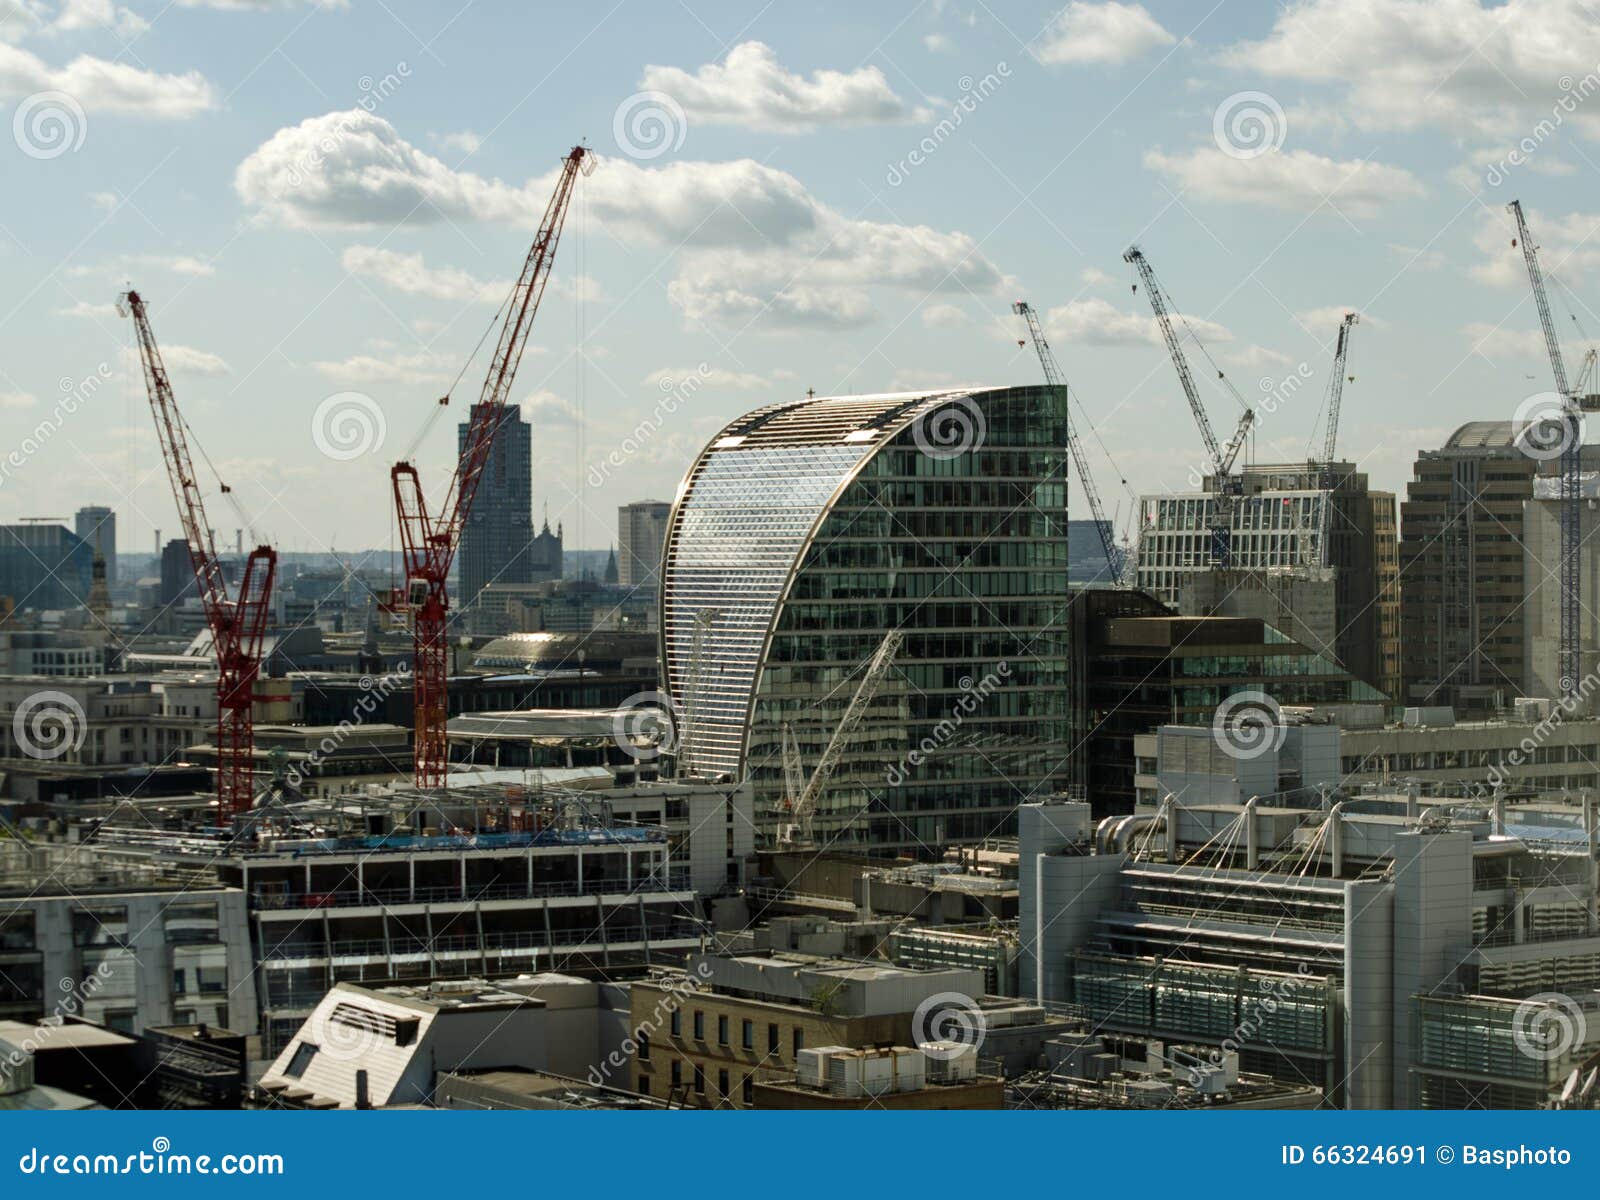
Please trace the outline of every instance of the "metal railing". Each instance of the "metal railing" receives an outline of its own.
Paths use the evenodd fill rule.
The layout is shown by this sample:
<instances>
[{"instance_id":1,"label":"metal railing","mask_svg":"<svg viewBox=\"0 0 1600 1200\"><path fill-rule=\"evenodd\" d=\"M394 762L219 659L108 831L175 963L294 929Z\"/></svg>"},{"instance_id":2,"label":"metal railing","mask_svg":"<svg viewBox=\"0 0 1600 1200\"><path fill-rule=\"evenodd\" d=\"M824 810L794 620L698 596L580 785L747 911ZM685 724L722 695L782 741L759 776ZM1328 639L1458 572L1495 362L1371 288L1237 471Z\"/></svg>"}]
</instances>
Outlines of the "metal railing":
<instances>
[{"instance_id":1,"label":"metal railing","mask_svg":"<svg viewBox=\"0 0 1600 1200\"><path fill-rule=\"evenodd\" d=\"M445 935L430 939L411 937L374 938L313 942L280 943L266 948L262 957L267 960L318 958L437 956L452 954L490 954L524 950L557 949L583 944L615 944L680 940L698 937L704 930L696 921L674 921L647 928L635 924L604 930L595 929L565 934L557 932L553 939L543 931L526 931L484 935Z\"/></svg>"},{"instance_id":2,"label":"metal railing","mask_svg":"<svg viewBox=\"0 0 1600 1200\"><path fill-rule=\"evenodd\" d=\"M268 911L349 907L382 907L413 904L456 903L580 896L624 896L656 892L691 890L689 869L677 868L665 873L653 873L630 880L620 879L585 880L581 886L575 881L536 882L529 884L504 884L406 888L343 888L329 891L281 892L252 889L249 900L251 909Z\"/></svg>"}]
</instances>

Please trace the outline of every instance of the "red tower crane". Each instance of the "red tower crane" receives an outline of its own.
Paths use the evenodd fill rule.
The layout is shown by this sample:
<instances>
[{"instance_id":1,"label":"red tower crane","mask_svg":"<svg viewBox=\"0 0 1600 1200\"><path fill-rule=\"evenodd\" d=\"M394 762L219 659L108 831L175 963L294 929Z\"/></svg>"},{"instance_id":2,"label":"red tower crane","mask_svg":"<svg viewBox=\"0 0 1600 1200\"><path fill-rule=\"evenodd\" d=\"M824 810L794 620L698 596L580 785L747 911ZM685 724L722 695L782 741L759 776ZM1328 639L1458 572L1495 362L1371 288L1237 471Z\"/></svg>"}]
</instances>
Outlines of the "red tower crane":
<instances>
[{"instance_id":1,"label":"red tower crane","mask_svg":"<svg viewBox=\"0 0 1600 1200\"><path fill-rule=\"evenodd\" d=\"M586 147L577 146L564 158L555 189L508 303L499 339L478 403L473 406L457 467L438 515L430 516L415 464L405 460L393 465L391 476L405 572L405 587L394 595L390 607L409 613L412 627L415 743L414 776L418 788L443 787L447 768L447 577L493 443L552 266L577 173L593 162Z\"/></svg>"},{"instance_id":2,"label":"red tower crane","mask_svg":"<svg viewBox=\"0 0 1600 1200\"><path fill-rule=\"evenodd\" d=\"M253 701L277 560L276 551L266 544L255 547L247 558L234 600L229 601L224 573L189 449L186 432L140 293L131 290L119 297L119 311L134 321L147 392L218 663L218 824L226 824L231 816L248 811L253 799Z\"/></svg>"}]
</instances>

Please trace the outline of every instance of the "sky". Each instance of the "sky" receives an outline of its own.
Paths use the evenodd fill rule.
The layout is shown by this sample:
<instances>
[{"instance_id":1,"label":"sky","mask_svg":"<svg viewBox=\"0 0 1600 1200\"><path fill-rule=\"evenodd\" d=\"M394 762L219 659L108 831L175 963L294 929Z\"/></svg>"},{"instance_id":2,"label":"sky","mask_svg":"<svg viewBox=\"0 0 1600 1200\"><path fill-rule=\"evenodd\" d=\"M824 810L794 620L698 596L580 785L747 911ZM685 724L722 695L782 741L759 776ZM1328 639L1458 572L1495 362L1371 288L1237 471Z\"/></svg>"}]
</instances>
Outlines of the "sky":
<instances>
[{"instance_id":1,"label":"sky","mask_svg":"<svg viewBox=\"0 0 1600 1200\"><path fill-rule=\"evenodd\" d=\"M1291 461L1322 440L1319 414L1340 315L1357 310L1338 444L1382 488L1403 489L1414 457L1468 419L1508 419L1552 381L1506 203L1520 198L1537 238L1573 369L1600 325L1591 278L1600 259L1600 4L1563 0L1304 0L1298 3L747 3L431 4L386 0L0 0L0 523L112 504L124 553L178 528L118 291L139 288L198 447L219 538L243 522L287 551L391 546L390 464L413 457L436 495L449 479L458 421L481 387L497 307L521 265L565 152L582 140L598 164L579 184L513 397L534 425L534 498L577 548L614 542L618 504L673 495L691 458L729 418L798 396L1037 382L1040 370L1010 304L1021 297L1037 308L1077 399L1096 481L1120 523L1136 495L1186 489L1203 458L1200 438L1125 250L1138 243L1178 308L1211 421L1225 442L1241 410L1217 370L1259 411L1250 458ZM216 499L215 478L228 482L244 518Z\"/></svg>"}]
</instances>

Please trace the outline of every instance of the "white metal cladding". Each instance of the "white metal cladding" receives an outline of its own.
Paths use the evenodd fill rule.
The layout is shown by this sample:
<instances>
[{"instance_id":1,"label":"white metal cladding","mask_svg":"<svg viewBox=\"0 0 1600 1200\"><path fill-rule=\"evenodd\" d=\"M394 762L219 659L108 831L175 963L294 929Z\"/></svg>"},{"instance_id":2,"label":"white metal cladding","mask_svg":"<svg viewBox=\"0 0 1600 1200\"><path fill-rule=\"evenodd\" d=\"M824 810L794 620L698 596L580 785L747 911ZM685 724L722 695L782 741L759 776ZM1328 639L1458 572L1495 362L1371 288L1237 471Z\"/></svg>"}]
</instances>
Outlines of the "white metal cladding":
<instances>
[{"instance_id":1,"label":"white metal cladding","mask_svg":"<svg viewBox=\"0 0 1600 1200\"><path fill-rule=\"evenodd\" d=\"M700 776L741 775L748 718L768 639L778 610L811 537L832 502L867 458L913 419L962 393L946 392L816 398L770 406L737 419L715 437L684 478L669 526L662 571L661 616L664 677L681 728L690 727L679 768ZM699 680L689 679L697 614L710 610L716 614L704 635Z\"/></svg>"}]
</instances>

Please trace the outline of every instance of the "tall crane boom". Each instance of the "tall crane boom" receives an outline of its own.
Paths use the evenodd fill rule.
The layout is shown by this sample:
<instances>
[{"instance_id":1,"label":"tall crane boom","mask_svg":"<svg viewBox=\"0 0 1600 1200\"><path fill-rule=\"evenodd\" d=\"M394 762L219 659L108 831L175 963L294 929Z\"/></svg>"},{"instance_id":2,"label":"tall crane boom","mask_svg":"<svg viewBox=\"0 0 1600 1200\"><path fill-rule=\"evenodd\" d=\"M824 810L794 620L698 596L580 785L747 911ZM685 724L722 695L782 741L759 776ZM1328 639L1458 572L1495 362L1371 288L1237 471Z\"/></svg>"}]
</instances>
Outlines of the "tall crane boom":
<instances>
[{"instance_id":1,"label":"tall crane boom","mask_svg":"<svg viewBox=\"0 0 1600 1200\"><path fill-rule=\"evenodd\" d=\"M1113 528L1106 516L1104 505L1089 469L1085 453L1074 422L1069 401L1067 408L1068 448L1100 538L1112 578L1119 583L1124 581L1126 564L1123 548L1116 545ZM1027 301L1018 300L1013 306L1013 311L1024 318L1047 383L1066 389L1068 385L1047 341L1035 311Z\"/></svg>"},{"instance_id":2,"label":"tall crane boom","mask_svg":"<svg viewBox=\"0 0 1600 1200\"><path fill-rule=\"evenodd\" d=\"M247 558L234 601L228 600L225 576L189 449L185 424L178 409L141 294L131 290L119 298L118 310L133 319L147 393L218 664L218 822L224 824L231 815L248 811L253 799L253 702L276 567L276 552L268 545L256 546Z\"/></svg>"},{"instance_id":3,"label":"tall crane boom","mask_svg":"<svg viewBox=\"0 0 1600 1200\"><path fill-rule=\"evenodd\" d=\"M447 768L447 577L484 470L549 276L578 171L587 174L593 161L586 147L579 145L563 159L556 186L508 302L498 342L477 403L472 408L458 464L438 514L430 517L415 463L399 461L390 471L405 570L405 589L391 601L394 607L410 609L412 627L415 741L414 774L418 788L443 787Z\"/></svg>"},{"instance_id":4,"label":"tall crane boom","mask_svg":"<svg viewBox=\"0 0 1600 1200\"><path fill-rule=\"evenodd\" d=\"M1254 413L1230 383L1228 388L1244 409L1233 435L1225 447L1220 445L1213 429L1173 323L1169 299L1140 248L1132 245L1124 254L1124 261L1133 265L1139 274L1208 455L1219 493L1218 501L1212 506L1211 552L1214 560L1225 566L1229 564L1232 517L1240 485L1232 476L1233 467L1254 420Z\"/></svg>"},{"instance_id":5,"label":"tall crane boom","mask_svg":"<svg viewBox=\"0 0 1600 1200\"><path fill-rule=\"evenodd\" d=\"M1344 315L1338 333L1329 386L1327 427L1322 457L1324 465L1334 462L1348 350L1349 333L1354 324L1359 323L1359 315L1353 311Z\"/></svg>"},{"instance_id":6,"label":"tall crane boom","mask_svg":"<svg viewBox=\"0 0 1600 1200\"><path fill-rule=\"evenodd\" d=\"M1580 590L1582 405L1571 389L1534 242L1528 229L1519 199L1507 205L1515 220L1517 236L1512 245L1520 245L1539 317L1561 407L1559 530L1561 543L1559 612L1558 685L1564 700L1577 688L1580 674L1581 624L1581 601Z\"/></svg>"},{"instance_id":7,"label":"tall crane boom","mask_svg":"<svg viewBox=\"0 0 1600 1200\"><path fill-rule=\"evenodd\" d=\"M891 630L886 635L869 661L854 695L809 780L793 802L793 813L799 828L800 844L812 843L817 802L843 757L851 737L860 724L889 670L905 636L899 630Z\"/></svg>"}]
</instances>

